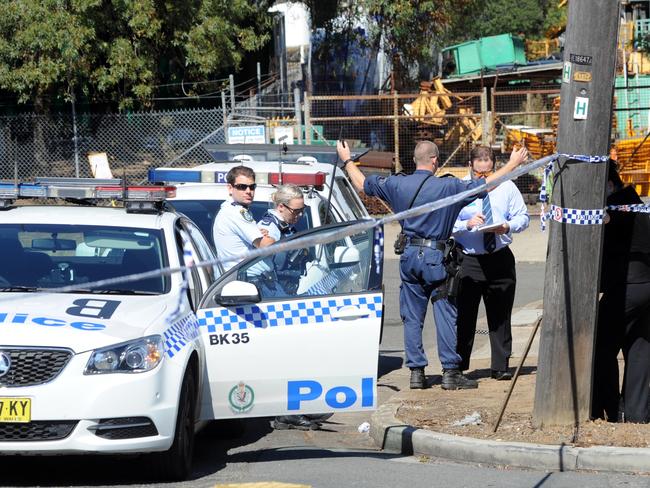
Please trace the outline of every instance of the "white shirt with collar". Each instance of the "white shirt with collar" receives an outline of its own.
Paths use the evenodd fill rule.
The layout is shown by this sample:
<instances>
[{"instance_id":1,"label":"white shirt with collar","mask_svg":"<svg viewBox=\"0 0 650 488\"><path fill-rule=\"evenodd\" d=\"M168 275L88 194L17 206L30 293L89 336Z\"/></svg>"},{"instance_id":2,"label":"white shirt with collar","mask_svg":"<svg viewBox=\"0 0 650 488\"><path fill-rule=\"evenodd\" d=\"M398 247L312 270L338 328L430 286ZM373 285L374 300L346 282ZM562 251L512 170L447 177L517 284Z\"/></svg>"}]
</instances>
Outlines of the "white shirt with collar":
<instances>
[{"instance_id":1,"label":"white shirt with collar","mask_svg":"<svg viewBox=\"0 0 650 488\"><path fill-rule=\"evenodd\" d=\"M510 230L507 234L496 235L496 252L512 243L512 234L525 230L529 224L529 217L527 208L520 191L512 181L505 181L489 192L490 204L494 223L509 223ZM454 225L453 235L462 247L465 254L475 255L486 254L484 243L484 233L467 230L467 222L478 213L486 214L483 210L483 200L479 198L466 206L462 209ZM463 179L468 181L472 177L468 175Z\"/></svg>"},{"instance_id":2,"label":"white shirt with collar","mask_svg":"<svg viewBox=\"0 0 650 488\"><path fill-rule=\"evenodd\" d=\"M241 260L240 255L255 248L253 242L263 236L248 208L236 202L230 197L222 203L213 225L213 239L218 256L225 271L229 270Z\"/></svg>"}]
</instances>

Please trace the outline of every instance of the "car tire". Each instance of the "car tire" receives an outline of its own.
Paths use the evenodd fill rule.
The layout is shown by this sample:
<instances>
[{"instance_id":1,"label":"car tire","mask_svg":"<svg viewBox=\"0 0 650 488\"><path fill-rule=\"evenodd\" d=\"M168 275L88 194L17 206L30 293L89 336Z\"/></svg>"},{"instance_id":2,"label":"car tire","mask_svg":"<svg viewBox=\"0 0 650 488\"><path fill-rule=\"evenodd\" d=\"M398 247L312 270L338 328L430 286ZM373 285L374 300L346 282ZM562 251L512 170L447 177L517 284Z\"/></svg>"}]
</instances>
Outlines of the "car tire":
<instances>
[{"instance_id":1,"label":"car tire","mask_svg":"<svg viewBox=\"0 0 650 488\"><path fill-rule=\"evenodd\" d=\"M196 384L193 370L189 367L184 376L180 395L173 442L169 450L153 454L153 467L156 478L167 481L182 481L187 479L191 473L195 436L196 394Z\"/></svg>"}]
</instances>

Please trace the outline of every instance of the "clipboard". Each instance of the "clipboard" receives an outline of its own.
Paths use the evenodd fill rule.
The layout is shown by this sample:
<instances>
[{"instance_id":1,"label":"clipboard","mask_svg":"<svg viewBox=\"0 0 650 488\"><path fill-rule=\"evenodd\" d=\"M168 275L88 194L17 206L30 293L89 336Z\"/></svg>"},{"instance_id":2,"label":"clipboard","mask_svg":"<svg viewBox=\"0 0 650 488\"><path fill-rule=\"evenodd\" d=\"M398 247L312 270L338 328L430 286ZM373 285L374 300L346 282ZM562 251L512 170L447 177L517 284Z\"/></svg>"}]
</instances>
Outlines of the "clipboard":
<instances>
[{"instance_id":1,"label":"clipboard","mask_svg":"<svg viewBox=\"0 0 650 488\"><path fill-rule=\"evenodd\" d=\"M498 222L500 223L486 224L475 227L475 232L485 233L488 232L492 232L503 226L504 222Z\"/></svg>"}]
</instances>

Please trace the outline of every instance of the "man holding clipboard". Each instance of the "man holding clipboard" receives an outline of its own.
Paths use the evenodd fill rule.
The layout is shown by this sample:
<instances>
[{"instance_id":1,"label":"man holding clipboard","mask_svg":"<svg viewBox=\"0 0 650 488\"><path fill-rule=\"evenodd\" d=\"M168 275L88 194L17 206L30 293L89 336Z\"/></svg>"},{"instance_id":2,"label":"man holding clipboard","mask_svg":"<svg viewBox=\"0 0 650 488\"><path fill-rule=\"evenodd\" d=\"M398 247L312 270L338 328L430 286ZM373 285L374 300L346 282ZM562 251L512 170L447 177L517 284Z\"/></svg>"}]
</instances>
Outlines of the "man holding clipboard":
<instances>
[{"instance_id":1,"label":"man holding clipboard","mask_svg":"<svg viewBox=\"0 0 650 488\"><path fill-rule=\"evenodd\" d=\"M480 300L484 301L487 317L491 350L491 377L500 380L509 380L512 376L508 369L512 347L511 324L511 315L514 302L516 282L515 260L509 246L512 241L512 234L525 230L529 223L527 208L520 192L512 181L506 181L489 192L485 198L476 200L462 209L454 226L454 237L462 249L461 281L459 295L457 299L458 314L457 321L457 351L462 359L460 370L468 369L473 345ZM465 179L483 178L494 172L494 154L491 148L484 146L477 146L470 153L470 173ZM510 158L523 161L528 157L527 150L523 147L514 150Z\"/></svg>"}]
</instances>

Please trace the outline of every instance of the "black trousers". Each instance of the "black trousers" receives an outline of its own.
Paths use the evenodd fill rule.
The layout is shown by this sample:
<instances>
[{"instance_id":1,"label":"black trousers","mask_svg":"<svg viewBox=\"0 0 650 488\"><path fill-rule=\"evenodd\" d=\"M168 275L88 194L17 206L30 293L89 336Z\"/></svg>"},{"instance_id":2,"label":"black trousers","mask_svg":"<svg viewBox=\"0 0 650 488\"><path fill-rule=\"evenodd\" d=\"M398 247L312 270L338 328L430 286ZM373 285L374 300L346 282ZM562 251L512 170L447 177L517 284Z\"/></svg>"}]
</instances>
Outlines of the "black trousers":
<instances>
[{"instance_id":1,"label":"black trousers","mask_svg":"<svg viewBox=\"0 0 650 488\"><path fill-rule=\"evenodd\" d=\"M510 249L506 247L491 254L473 256L463 254L461 269L461 282L459 295L457 299L458 314L457 321L457 351L462 359L460 366L462 370L468 369L475 335L479 304L482 297L486 310L491 350L491 369L497 371L507 370L512 350L511 317L515 294L516 284L515 258Z\"/></svg>"},{"instance_id":2,"label":"black trousers","mask_svg":"<svg viewBox=\"0 0 650 488\"><path fill-rule=\"evenodd\" d=\"M634 284L622 284L610 292L604 293L599 304L599 314L597 327L592 394L592 417L597 418L606 418L611 421L617 421L620 406L626 422L650 423L650 283L636 283ZM619 373L617 355L622 348L625 362L623 385L619 391Z\"/></svg>"}]
</instances>

